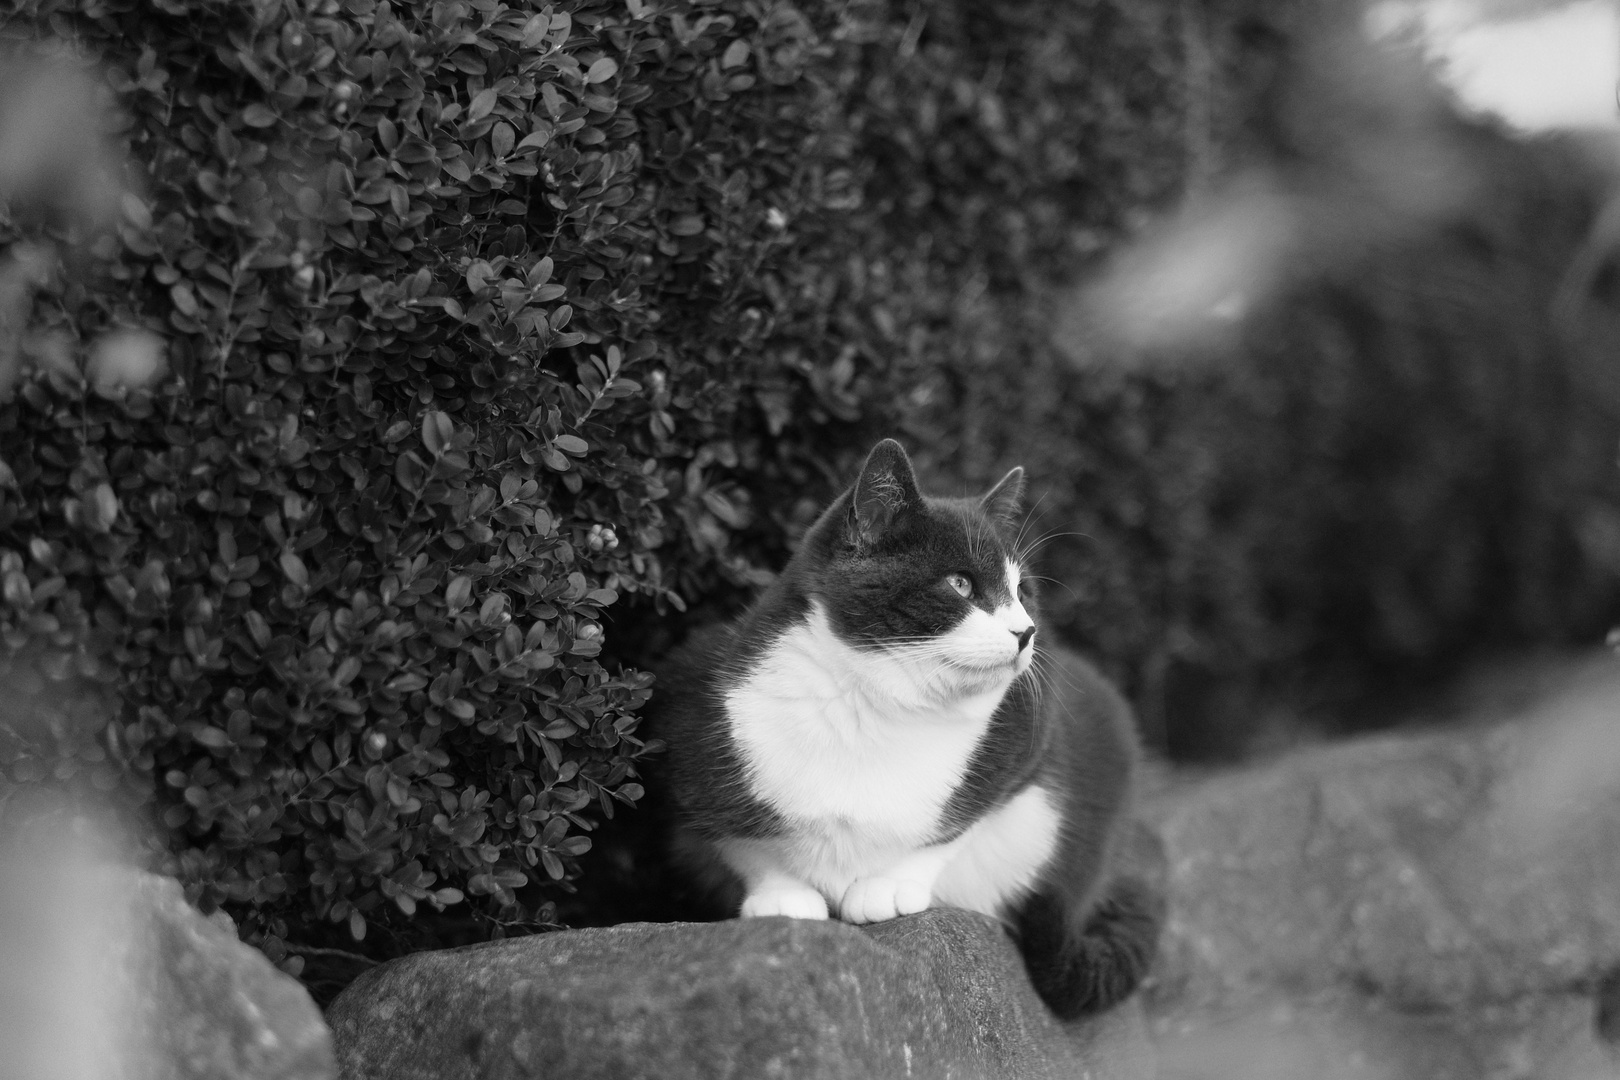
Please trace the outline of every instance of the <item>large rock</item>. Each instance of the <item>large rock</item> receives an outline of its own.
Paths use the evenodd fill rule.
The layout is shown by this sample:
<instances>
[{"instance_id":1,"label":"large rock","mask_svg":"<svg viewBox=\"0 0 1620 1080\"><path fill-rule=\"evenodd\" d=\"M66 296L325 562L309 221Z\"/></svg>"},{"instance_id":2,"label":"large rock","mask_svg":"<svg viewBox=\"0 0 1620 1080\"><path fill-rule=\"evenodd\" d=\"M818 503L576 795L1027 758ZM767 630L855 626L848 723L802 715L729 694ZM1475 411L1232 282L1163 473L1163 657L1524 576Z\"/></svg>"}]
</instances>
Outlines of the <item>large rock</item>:
<instances>
[{"instance_id":1,"label":"large rock","mask_svg":"<svg viewBox=\"0 0 1620 1080\"><path fill-rule=\"evenodd\" d=\"M123 1076L131 1080L324 1080L337 1076L331 1034L309 994L296 980L276 969L264 955L239 940L229 920L222 915L206 919L186 902L176 881L147 874L129 873L107 881L129 904L128 952L110 957L104 974L124 986L127 1058Z\"/></svg>"},{"instance_id":2,"label":"large rock","mask_svg":"<svg viewBox=\"0 0 1620 1080\"><path fill-rule=\"evenodd\" d=\"M756 1080L851 1080L1055 1078L1101 1080L1152 1077L1154 1065L1135 1001L1097 1020L1066 1025L1055 1020L1031 990L1015 948L1001 928L983 917L958 911L937 910L864 929L834 922L763 919L703 924L636 924L562 932L410 956L367 973L347 989L327 1011L346 1080L493 1080L566 1077L570 1080Z\"/></svg>"},{"instance_id":3,"label":"large rock","mask_svg":"<svg viewBox=\"0 0 1620 1080\"><path fill-rule=\"evenodd\" d=\"M1281 1075L1459 1078L1620 1076L1608 1045L1595 1032L1594 990L1620 963L1620 681L1603 671L1511 721L1464 733L1373 738L1322 748L1171 790L1148 808L1168 849L1171 913L1149 1000L1155 1031L1165 1042L1168 1076L1268 1075L1252 1061L1226 1072L1209 1063L1255 1053L1288 1063Z\"/></svg>"},{"instance_id":4,"label":"large rock","mask_svg":"<svg viewBox=\"0 0 1620 1080\"><path fill-rule=\"evenodd\" d=\"M337 1076L329 1032L308 993L255 950L241 943L225 917L206 918L187 903L175 881L89 859L65 833L52 842L0 844L0 1045L5 1063L0 1075L31 1080L326 1080Z\"/></svg>"}]
</instances>

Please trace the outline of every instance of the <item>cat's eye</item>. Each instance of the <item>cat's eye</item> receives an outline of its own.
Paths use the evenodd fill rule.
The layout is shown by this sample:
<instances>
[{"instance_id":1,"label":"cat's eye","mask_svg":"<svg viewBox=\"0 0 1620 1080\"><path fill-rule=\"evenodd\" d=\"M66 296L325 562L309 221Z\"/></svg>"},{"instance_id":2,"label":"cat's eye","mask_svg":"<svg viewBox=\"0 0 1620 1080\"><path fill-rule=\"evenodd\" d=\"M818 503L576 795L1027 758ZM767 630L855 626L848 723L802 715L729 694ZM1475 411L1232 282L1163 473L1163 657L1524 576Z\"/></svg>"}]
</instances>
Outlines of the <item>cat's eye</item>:
<instances>
[{"instance_id":1,"label":"cat's eye","mask_svg":"<svg viewBox=\"0 0 1620 1080\"><path fill-rule=\"evenodd\" d=\"M966 576L961 574L951 574L945 579L947 584L960 595L965 598L971 596L973 591L972 581Z\"/></svg>"}]
</instances>

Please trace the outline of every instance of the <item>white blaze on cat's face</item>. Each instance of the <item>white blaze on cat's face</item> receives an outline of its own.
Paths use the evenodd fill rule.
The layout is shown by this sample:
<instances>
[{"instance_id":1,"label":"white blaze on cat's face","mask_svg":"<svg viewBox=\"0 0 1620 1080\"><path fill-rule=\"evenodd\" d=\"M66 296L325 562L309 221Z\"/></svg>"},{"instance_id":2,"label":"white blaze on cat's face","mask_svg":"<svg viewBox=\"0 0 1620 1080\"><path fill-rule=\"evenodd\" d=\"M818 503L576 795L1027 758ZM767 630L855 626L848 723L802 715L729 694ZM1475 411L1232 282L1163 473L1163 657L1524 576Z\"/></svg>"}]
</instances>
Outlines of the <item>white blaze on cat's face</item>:
<instances>
[{"instance_id":1,"label":"white blaze on cat's face","mask_svg":"<svg viewBox=\"0 0 1620 1080\"><path fill-rule=\"evenodd\" d=\"M937 649L930 651L950 666L951 680L962 686L1005 684L1029 669L1033 657L1034 621L1019 599L1020 565L1008 558L1003 565L1007 600L989 611L973 603L959 624L939 639Z\"/></svg>"}]
</instances>

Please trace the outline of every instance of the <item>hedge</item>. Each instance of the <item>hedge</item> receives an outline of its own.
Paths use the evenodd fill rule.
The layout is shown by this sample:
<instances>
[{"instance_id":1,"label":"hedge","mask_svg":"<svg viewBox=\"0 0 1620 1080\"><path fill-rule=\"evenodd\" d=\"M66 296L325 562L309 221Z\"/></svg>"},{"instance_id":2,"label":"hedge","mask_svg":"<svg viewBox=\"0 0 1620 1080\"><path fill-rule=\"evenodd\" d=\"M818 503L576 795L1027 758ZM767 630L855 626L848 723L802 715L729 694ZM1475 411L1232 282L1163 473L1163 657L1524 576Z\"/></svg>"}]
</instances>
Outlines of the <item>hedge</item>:
<instances>
[{"instance_id":1,"label":"hedge","mask_svg":"<svg viewBox=\"0 0 1620 1080\"><path fill-rule=\"evenodd\" d=\"M1192 755L1203 727L1235 727L1217 753L1249 742L1264 695L1322 670L1374 686L1391 655L1413 664L1499 643L1578 637L1613 608L1613 580L1575 540L1583 515L1614 500L1592 451L1612 430L1611 398L1570 411L1572 354L1526 309L1473 288L1527 252L1531 292L1550 281L1584 211L1571 180L1488 132L1469 137L1506 174L1474 226L1376 255L1406 278L1352 271L1292 290L1219 365L1074 366L1052 343L1069 287L1182 188L1189 169L1186 49L1197 33L1233 67L1255 35L1240 16L1190 27L1184 3L606 1L491 2L25 0L7 24L12 34L65 41L104 64L133 176L112 234L16 212L0 240L48 256L24 325L3 328L36 371L0 409L0 456L15 476L0 505L1 634L12 653L10 681L46 720L0 735L0 766L12 782L89 780L148 807L171 867L205 908L222 904L274 958L322 944L380 954L606 915L604 892L645 874L634 844L596 845L604 818L639 800L648 751L635 729L654 686L645 670L695 620L731 611L772 569L874 437L900 432L937 483L980 484L1021 461L1045 490L1037 527L1058 534L1048 546L1056 631L1094 650L1144 705L1158 743ZM169 374L145 389L120 390L78 377L104 331L135 328L163 335ZM1551 415L1501 427L1514 380L1468 381L1481 346L1547 389ZM1446 556L1481 529L1508 538L1452 567ZM1545 237L1518 208L1539 199L1563 208ZM1436 264L1473 284L1426 293Z\"/></svg>"},{"instance_id":2,"label":"hedge","mask_svg":"<svg viewBox=\"0 0 1620 1080\"><path fill-rule=\"evenodd\" d=\"M551 919L550 892L576 875L596 821L638 798L636 725L651 677L600 663L604 612L629 593L680 606L673 567L704 549L678 521L739 520L723 489L702 486L704 464L731 459L711 397L724 364L655 334L664 313L731 288L707 259L749 237L766 253L779 233L753 192L779 183L780 155L751 170L725 167L713 149L749 150L771 137L769 98L722 129L711 111L734 94L793 81L806 60L807 22L789 9L755 19L750 6L662 12L623 3L393 6L366 0L258 4L50 2L25 3L9 27L60 39L101 60L118 99L135 177L113 240L72 247L73 236L14 218L5 237L61 256L39 288L19 345L28 356L65 342L77 359L105 327L145 327L167 337L169 376L148 389L99 388L52 367L0 410L0 452L16 477L0 510L11 683L52 711L58 683L77 675L96 687L4 747L9 778L124 782L151 804L189 894L206 908L225 904L275 959L331 921L383 951L407 947L418 908L473 910L490 934Z\"/></svg>"}]
</instances>

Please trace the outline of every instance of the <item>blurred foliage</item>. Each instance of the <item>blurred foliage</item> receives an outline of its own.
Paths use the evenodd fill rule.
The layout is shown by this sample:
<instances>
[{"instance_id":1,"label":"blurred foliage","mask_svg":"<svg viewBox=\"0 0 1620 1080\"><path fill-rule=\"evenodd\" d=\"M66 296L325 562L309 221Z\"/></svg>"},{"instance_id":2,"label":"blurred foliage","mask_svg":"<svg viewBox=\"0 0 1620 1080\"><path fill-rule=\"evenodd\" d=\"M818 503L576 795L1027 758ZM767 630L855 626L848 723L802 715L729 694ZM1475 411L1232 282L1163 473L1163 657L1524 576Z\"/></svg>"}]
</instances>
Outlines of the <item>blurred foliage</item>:
<instances>
[{"instance_id":1,"label":"blurred foliage","mask_svg":"<svg viewBox=\"0 0 1620 1080\"><path fill-rule=\"evenodd\" d=\"M1494 644L1582 635L1612 609L1613 583L1577 537L1612 501L1613 394L1598 395L1536 307L1588 210L1571 171L1483 130L1456 129L1492 185L1429 239L1389 238L1331 274L1297 273L1213 363L1075 363L1054 343L1077 281L1196 179L1266 156L1304 161L1317 151L1288 132L1334 118L1335 103L1280 112L1290 27L1216 5L970 0L485 2L25 0L8 19L12 34L63 41L103 64L131 174L112 230L16 210L0 222L12 259L28 258L26 316L0 328L33 374L0 410L2 635L19 689L94 686L0 746L10 780L86 778L148 800L194 898L227 907L268 951L361 938L374 955L607 911L605 895L641 871L618 845L591 863L597 889L566 900L602 816L639 799L637 715L652 689L644 667L696 620L736 609L880 434L901 433L934 476L980 486L1017 461L1036 478L1056 631L1093 649L1142 701L1153 739L1184 755L1240 751L1258 733L1257 704L1301 672L1365 688L1394 660L1421 665ZM105 330L165 337L167 376L141 389L81 376Z\"/></svg>"},{"instance_id":2,"label":"blurred foliage","mask_svg":"<svg viewBox=\"0 0 1620 1080\"><path fill-rule=\"evenodd\" d=\"M1049 412L1027 415L1008 456L1048 456L1047 476L1086 476L1098 494L1054 492L1050 515L1089 539L1058 541L1047 569L1079 590L1053 599L1067 631L1101 649L1132 687L1154 739L1178 757L1232 757L1296 735L1302 711L1343 730L1390 715L1389 701L1501 650L1596 641L1620 599L1620 488L1613 464L1620 423L1612 281L1564 312L1557 293L1614 178L1578 137L1514 140L1488 124L1461 121L1412 56L1376 48L1320 5L1300 3L1207 8L1207 63L1219 92L1201 118L1215 147L1183 222L1129 247L1161 255L1171 283L1218 302L1188 320L1185 295L1135 313L1147 331L1116 336L1117 311L1097 311L1089 289L1059 297L1058 342L1083 368L1078 376L1055 361L1031 366L1008 397L1053 403ZM1112 441L1074 422L1105 366L1121 367L1153 403L1129 411L1150 421L1126 459L1095 456ZM986 379L959 400L991 410L1006 384ZM1136 273L1134 306L1155 280Z\"/></svg>"}]
</instances>

